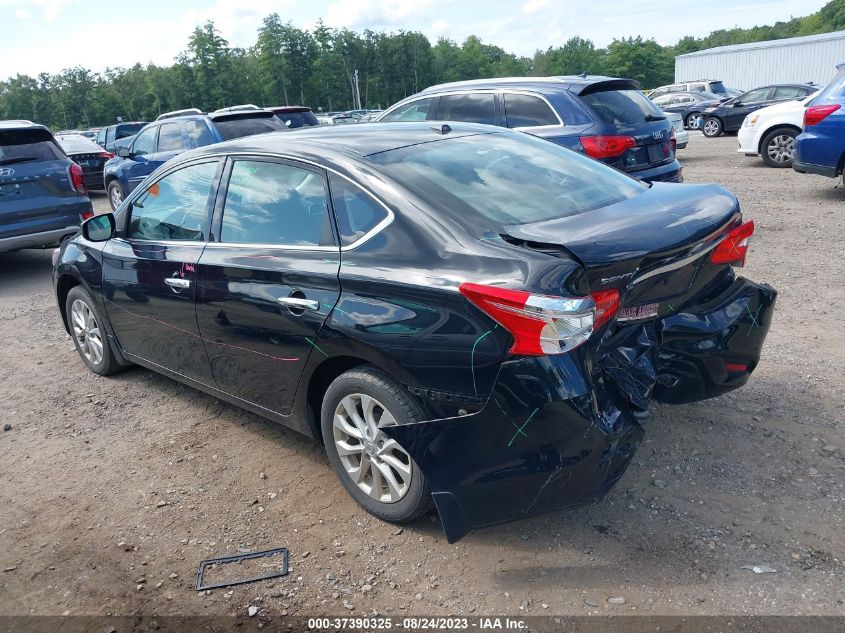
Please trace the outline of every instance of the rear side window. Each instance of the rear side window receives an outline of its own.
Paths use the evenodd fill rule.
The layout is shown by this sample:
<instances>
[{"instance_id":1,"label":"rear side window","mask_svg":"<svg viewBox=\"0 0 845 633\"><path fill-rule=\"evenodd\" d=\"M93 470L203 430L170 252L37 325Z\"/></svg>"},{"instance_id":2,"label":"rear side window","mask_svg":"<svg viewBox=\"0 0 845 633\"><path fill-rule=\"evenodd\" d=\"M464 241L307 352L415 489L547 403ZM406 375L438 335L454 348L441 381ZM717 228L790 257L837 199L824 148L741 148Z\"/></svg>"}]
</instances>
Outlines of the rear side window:
<instances>
[{"instance_id":1,"label":"rear side window","mask_svg":"<svg viewBox=\"0 0 845 633\"><path fill-rule=\"evenodd\" d=\"M189 139L194 147L201 147L215 143L214 142L214 138L204 121L190 120L186 122L186 126Z\"/></svg>"},{"instance_id":2,"label":"rear side window","mask_svg":"<svg viewBox=\"0 0 845 633\"><path fill-rule=\"evenodd\" d=\"M23 129L21 130L8 130L0 131L0 165L6 165L47 160L53 160L66 158L49 131L42 129Z\"/></svg>"},{"instance_id":3,"label":"rear side window","mask_svg":"<svg viewBox=\"0 0 845 633\"><path fill-rule=\"evenodd\" d=\"M491 93L469 93L465 94L449 95L440 97L437 120L468 122L492 125L495 124L495 95Z\"/></svg>"},{"instance_id":4,"label":"rear side window","mask_svg":"<svg viewBox=\"0 0 845 633\"><path fill-rule=\"evenodd\" d=\"M659 109L655 106L653 102L637 90L607 90L580 95L580 99L591 108L602 121L614 125L636 124L646 122L648 116L663 116Z\"/></svg>"},{"instance_id":5,"label":"rear side window","mask_svg":"<svg viewBox=\"0 0 845 633\"><path fill-rule=\"evenodd\" d=\"M328 208L324 177L316 172L287 164L259 161L240 160L234 162L227 190L224 206L221 233L221 242L238 243L275 244L282 246L330 246L335 244Z\"/></svg>"},{"instance_id":6,"label":"rear side window","mask_svg":"<svg viewBox=\"0 0 845 633\"><path fill-rule=\"evenodd\" d=\"M329 179L332 200L341 240L341 246L347 246L358 240L374 228L388 216L387 211L368 194L344 178L330 174Z\"/></svg>"},{"instance_id":7,"label":"rear side window","mask_svg":"<svg viewBox=\"0 0 845 633\"><path fill-rule=\"evenodd\" d=\"M514 93L505 93L504 100L507 119L507 127L511 128L556 125L561 124L555 114L544 100L538 96Z\"/></svg>"},{"instance_id":8,"label":"rear side window","mask_svg":"<svg viewBox=\"0 0 845 633\"><path fill-rule=\"evenodd\" d=\"M158 152L175 151L185 149L185 144L183 138L183 123L166 123L161 126L159 134L158 147Z\"/></svg>"},{"instance_id":9,"label":"rear side window","mask_svg":"<svg viewBox=\"0 0 845 633\"><path fill-rule=\"evenodd\" d=\"M153 183L137 198L132 202L127 237L133 239L156 240L201 241L205 239L203 228L207 214L209 197L213 186L218 161L189 165L173 172Z\"/></svg>"},{"instance_id":10,"label":"rear side window","mask_svg":"<svg viewBox=\"0 0 845 633\"><path fill-rule=\"evenodd\" d=\"M710 82L708 91L714 94L723 95L728 94L723 84L723 82L719 81Z\"/></svg>"},{"instance_id":11,"label":"rear side window","mask_svg":"<svg viewBox=\"0 0 845 633\"><path fill-rule=\"evenodd\" d=\"M788 87L783 86L775 88L773 99L776 100L798 99L806 96L807 92L799 87Z\"/></svg>"},{"instance_id":12,"label":"rear side window","mask_svg":"<svg viewBox=\"0 0 845 633\"><path fill-rule=\"evenodd\" d=\"M845 68L843 68L830 84L827 85L812 101L813 104L819 104L826 100L831 100L845 96Z\"/></svg>"},{"instance_id":13,"label":"rear side window","mask_svg":"<svg viewBox=\"0 0 845 633\"><path fill-rule=\"evenodd\" d=\"M242 117L227 119L215 119L214 124L224 140L228 140L258 134L286 129L285 125L273 115L268 117Z\"/></svg>"},{"instance_id":14,"label":"rear side window","mask_svg":"<svg viewBox=\"0 0 845 633\"><path fill-rule=\"evenodd\" d=\"M432 98L423 98L399 107L392 112L383 117L380 121L398 121L402 122L415 121L422 121L426 120L432 102Z\"/></svg>"}]
</instances>

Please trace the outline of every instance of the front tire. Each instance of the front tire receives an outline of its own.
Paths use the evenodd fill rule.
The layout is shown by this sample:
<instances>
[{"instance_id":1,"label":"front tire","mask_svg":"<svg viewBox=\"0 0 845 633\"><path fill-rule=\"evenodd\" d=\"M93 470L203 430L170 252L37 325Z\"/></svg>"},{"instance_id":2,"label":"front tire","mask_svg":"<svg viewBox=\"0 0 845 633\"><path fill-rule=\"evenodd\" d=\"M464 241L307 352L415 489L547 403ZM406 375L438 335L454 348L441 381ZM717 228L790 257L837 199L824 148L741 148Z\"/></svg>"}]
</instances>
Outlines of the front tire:
<instances>
[{"instance_id":1,"label":"front tire","mask_svg":"<svg viewBox=\"0 0 845 633\"><path fill-rule=\"evenodd\" d=\"M406 451L382 431L383 427L419 422L425 419L421 409L400 385L382 372L370 366L347 371L332 382L327 390L322 404L321 423L323 438L330 463L344 488L366 511L382 520L399 523L413 520L430 510L433 504L430 488L423 473Z\"/></svg>"},{"instance_id":2,"label":"front tire","mask_svg":"<svg viewBox=\"0 0 845 633\"><path fill-rule=\"evenodd\" d=\"M709 138L715 138L722 134L723 130L723 125L720 119L713 117L708 117L701 126L701 128L703 135Z\"/></svg>"},{"instance_id":3,"label":"front tire","mask_svg":"<svg viewBox=\"0 0 845 633\"><path fill-rule=\"evenodd\" d=\"M121 367L114 355L106 333L102 319L90 294L80 286L76 286L68 293L65 305L66 314L70 331L76 348L83 361L92 372L104 376L110 375L120 371Z\"/></svg>"},{"instance_id":4,"label":"front tire","mask_svg":"<svg viewBox=\"0 0 845 633\"><path fill-rule=\"evenodd\" d=\"M689 129L698 129L698 122L699 112L693 112L688 114L684 122L686 127Z\"/></svg>"},{"instance_id":5,"label":"front tire","mask_svg":"<svg viewBox=\"0 0 845 633\"><path fill-rule=\"evenodd\" d=\"M111 180L108 185L107 190L109 201L112 211L115 211L122 202L125 197L125 194L118 180Z\"/></svg>"},{"instance_id":6,"label":"front tire","mask_svg":"<svg viewBox=\"0 0 845 633\"><path fill-rule=\"evenodd\" d=\"M782 168L791 167L793 162L794 140L798 133L794 130L790 128L778 128L768 133L764 138L761 144L761 155L764 161L768 166L776 168Z\"/></svg>"}]
</instances>

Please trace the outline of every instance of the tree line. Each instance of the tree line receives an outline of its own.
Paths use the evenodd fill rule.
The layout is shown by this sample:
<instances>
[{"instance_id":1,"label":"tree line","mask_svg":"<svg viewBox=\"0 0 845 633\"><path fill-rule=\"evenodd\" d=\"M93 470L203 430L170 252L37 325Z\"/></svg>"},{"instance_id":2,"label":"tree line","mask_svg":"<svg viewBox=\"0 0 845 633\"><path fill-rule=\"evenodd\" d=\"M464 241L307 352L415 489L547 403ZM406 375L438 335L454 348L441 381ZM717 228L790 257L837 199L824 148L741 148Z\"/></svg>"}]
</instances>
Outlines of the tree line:
<instances>
[{"instance_id":1,"label":"tree line","mask_svg":"<svg viewBox=\"0 0 845 633\"><path fill-rule=\"evenodd\" d=\"M717 46L834 31L845 28L845 0L833 0L815 14L767 26L716 31L702 38L684 37L675 46L662 46L652 39L637 37L615 39L605 48L598 48L588 39L573 37L562 45L537 52L531 57L517 56L471 35L461 44L441 37L433 46L421 32L401 31L390 33L327 28L321 21L313 30L298 29L275 13L265 18L252 48L231 47L210 20L192 32L185 49L170 66L136 64L130 68L107 68L103 73L76 66L57 74L19 75L0 82L0 119L30 119L55 129L83 128L114 123L119 116L126 120L151 120L163 112L192 107L206 111L243 103L262 105L300 104L327 111L352 109L356 69L363 108L383 108L432 84L485 77L565 75L585 72L637 79L646 88L672 82L676 55Z\"/></svg>"}]
</instances>

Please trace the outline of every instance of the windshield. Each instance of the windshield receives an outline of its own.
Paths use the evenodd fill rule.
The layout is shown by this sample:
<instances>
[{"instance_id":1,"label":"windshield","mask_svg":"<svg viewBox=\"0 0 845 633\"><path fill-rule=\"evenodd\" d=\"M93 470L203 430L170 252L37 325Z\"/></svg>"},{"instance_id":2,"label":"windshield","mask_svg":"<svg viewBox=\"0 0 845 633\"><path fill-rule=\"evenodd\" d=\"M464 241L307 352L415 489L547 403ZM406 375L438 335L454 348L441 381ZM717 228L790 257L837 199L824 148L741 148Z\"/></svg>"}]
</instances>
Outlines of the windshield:
<instances>
[{"instance_id":1,"label":"windshield","mask_svg":"<svg viewBox=\"0 0 845 633\"><path fill-rule=\"evenodd\" d=\"M650 121L649 117L664 118L663 114L652 101L646 97L638 90L608 90L581 95L580 99L584 102L606 123L614 125L636 124Z\"/></svg>"},{"instance_id":2,"label":"windshield","mask_svg":"<svg viewBox=\"0 0 845 633\"><path fill-rule=\"evenodd\" d=\"M709 92L721 95L726 95L727 91L724 86L722 81L713 81L709 82L709 88L710 88Z\"/></svg>"},{"instance_id":3,"label":"windshield","mask_svg":"<svg viewBox=\"0 0 845 633\"><path fill-rule=\"evenodd\" d=\"M223 119L215 118L214 123L218 130L224 140L228 140L258 134L286 129L285 125L273 115L272 116L227 118Z\"/></svg>"},{"instance_id":4,"label":"windshield","mask_svg":"<svg viewBox=\"0 0 845 633\"><path fill-rule=\"evenodd\" d=\"M126 138L133 136L147 124L142 122L143 123L123 124L116 126L115 135L116 139Z\"/></svg>"},{"instance_id":5,"label":"windshield","mask_svg":"<svg viewBox=\"0 0 845 633\"><path fill-rule=\"evenodd\" d=\"M524 224L575 215L622 201L646 190L646 185L598 162L555 144L524 134L482 134L444 139L383 152L369 157L390 177L435 208L460 221L468 222L484 230L496 230L506 225Z\"/></svg>"},{"instance_id":6,"label":"windshield","mask_svg":"<svg viewBox=\"0 0 845 633\"><path fill-rule=\"evenodd\" d=\"M35 161L61 159L65 157L49 130L37 129L4 130L0 132L0 165L5 165Z\"/></svg>"}]
</instances>

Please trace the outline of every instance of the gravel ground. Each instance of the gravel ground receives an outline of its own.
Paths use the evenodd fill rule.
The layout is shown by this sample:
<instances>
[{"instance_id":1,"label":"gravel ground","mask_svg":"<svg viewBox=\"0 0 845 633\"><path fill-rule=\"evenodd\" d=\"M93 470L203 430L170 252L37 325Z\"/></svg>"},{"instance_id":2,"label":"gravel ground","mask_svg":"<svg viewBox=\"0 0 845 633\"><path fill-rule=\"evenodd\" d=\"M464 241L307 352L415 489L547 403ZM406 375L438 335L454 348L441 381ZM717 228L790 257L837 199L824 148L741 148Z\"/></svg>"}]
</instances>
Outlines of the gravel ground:
<instances>
[{"instance_id":1,"label":"gravel ground","mask_svg":"<svg viewBox=\"0 0 845 633\"><path fill-rule=\"evenodd\" d=\"M829 180L766 167L735 152L735 137L708 140L693 132L689 147L681 152L688 182L716 181L735 193L757 228L745 274L780 290L776 315L759 368L745 388L715 400L687 406L658 406L636 460L616 488L600 504L476 532L455 545L447 544L433 515L400 529L365 515L340 487L319 444L144 369L133 369L107 380L87 372L60 325L49 282L50 254L31 252L0 256L0 336L5 349L0 367L0 405L8 430L0 433L0 609L0 614L245 614L251 605L268 614L542 614L844 614L845 542L843 503L845 492L845 346L838 307L844 304L845 192ZM201 559L278 546L290 547L292 571L287 578L205 593L192 590L196 566ZM743 565L769 565L775 573L754 574ZM95 204L105 210L104 195Z\"/></svg>"}]
</instances>

